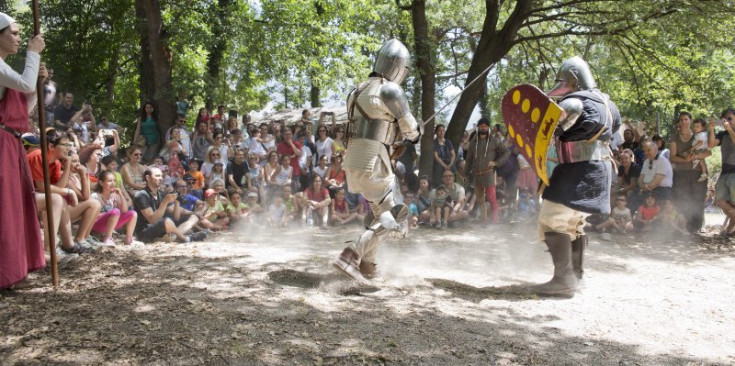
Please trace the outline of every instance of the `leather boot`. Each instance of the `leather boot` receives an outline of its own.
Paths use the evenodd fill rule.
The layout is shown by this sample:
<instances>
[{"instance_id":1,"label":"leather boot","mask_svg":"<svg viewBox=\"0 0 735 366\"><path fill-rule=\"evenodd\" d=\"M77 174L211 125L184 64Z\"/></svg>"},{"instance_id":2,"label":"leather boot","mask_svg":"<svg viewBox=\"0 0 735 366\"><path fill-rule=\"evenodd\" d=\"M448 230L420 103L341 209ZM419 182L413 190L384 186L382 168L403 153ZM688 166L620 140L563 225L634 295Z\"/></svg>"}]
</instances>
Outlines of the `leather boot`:
<instances>
[{"instance_id":1,"label":"leather boot","mask_svg":"<svg viewBox=\"0 0 735 366\"><path fill-rule=\"evenodd\" d=\"M572 243L572 260L574 273L578 280L582 280L584 272L583 266L584 260L584 253L585 249L588 244L588 239L586 235L582 235L575 239Z\"/></svg>"},{"instance_id":2,"label":"leather boot","mask_svg":"<svg viewBox=\"0 0 735 366\"><path fill-rule=\"evenodd\" d=\"M365 282L366 280L362 275L360 271L360 257L354 249L347 247L343 251L337 259L333 262L333 266L341 271L350 277L360 282Z\"/></svg>"},{"instance_id":3,"label":"leather boot","mask_svg":"<svg viewBox=\"0 0 735 366\"><path fill-rule=\"evenodd\" d=\"M545 240L552 258L554 266L554 274L551 280L543 284L531 287L530 291L535 294L542 296L561 297L569 298L573 297L578 284L578 282L573 269L572 248L571 238L566 234L551 232L545 234Z\"/></svg>"},{"instance_id":4,"label":"leather boot","mask_svg":"<svg viewBox=\"0 0 735 366\"><path fill-rule=\"evenodd\" d=\"M376 276L377 268L376 269L377 264L362 260L359 266L359 270L363 277L368 279L372 279Z\"/></svg>"}]
</instances>

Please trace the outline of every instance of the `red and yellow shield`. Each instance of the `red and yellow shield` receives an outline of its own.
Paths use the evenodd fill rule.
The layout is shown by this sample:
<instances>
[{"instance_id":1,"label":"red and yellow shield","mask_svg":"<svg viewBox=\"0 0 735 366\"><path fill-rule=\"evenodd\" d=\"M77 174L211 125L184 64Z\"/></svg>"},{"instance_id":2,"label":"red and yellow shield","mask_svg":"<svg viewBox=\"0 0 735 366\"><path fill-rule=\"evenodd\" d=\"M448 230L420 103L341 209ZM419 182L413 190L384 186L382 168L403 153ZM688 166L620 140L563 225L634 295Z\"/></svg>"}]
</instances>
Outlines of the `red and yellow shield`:
<instances>
[{"instance_id":1,"label":"red and yellow shield","mask_svg":"<svg viewBox=\"0 0 735 366\"><path fill-rule=\"evenodd\" d=\"M547 185L549 184L548 173L546 169L547 154L548 148L559 120L562 114L562 109L537 87L529 84L523 84L514 87L505 94L502 100L502 110L504 121L508 129L509 136L520 149L534 168L539 178Z\"/></svg>"}]
</instances>

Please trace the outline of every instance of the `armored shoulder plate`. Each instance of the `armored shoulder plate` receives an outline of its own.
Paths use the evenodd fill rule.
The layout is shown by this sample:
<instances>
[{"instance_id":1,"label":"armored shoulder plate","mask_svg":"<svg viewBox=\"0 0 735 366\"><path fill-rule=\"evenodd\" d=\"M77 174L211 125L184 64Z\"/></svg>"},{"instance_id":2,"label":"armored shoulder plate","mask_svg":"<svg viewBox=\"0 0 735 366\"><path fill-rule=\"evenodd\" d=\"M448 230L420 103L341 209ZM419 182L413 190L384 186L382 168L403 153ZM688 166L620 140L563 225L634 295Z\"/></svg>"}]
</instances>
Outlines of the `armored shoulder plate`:
<instances>
[{"instance_id":1,"label":"armored shoulder plate","mask_svg":"<svg viewBox=\"0 0 735 366\"><path fill-rule=\"evenodd\" d=\"M410 113L410 111L404 91L399 85L393 82L387 82L381 86L380 93L381 98L386 107L396 119L400 119Z\"/></svg>"}]
</instances>

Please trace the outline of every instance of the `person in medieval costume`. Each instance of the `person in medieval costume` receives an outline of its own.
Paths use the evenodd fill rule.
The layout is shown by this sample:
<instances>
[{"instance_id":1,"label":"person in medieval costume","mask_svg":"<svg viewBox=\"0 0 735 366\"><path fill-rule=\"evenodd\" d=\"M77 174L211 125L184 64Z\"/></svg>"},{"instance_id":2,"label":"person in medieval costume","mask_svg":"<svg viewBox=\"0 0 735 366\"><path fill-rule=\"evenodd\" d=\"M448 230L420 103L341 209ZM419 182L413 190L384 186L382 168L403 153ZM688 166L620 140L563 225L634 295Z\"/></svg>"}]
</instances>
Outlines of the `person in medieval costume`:
<instances>
[{"instance_id":1,"label":"person in medieval costume","mask_svg":"<svg viewBox=\"0 0 735 366\"><path fill-rule=\"evenodd\" d=\"M502 141L490 134L490 123L488 119L484 117L477 122L477 133L468 144L469 148L467 152L465 170L466 168L466 176L471 177L477 199L480 204L480 216L482 223L487 222L488 217L487 213L486 202L489 200L491 208L491 219L493 223L498 223L498 204L496 196L496 167L502 166L510 155L510 152Z\"/></svg>"},{"instance_id":2,"label":"person in medieval costume","mask_svg":"<svg viewBox=\"0 0 735 366\"><path fill-rule=\"evenodd\" d=\"M349 121L348 136L349 151L343 164L349 191L354 194L361 193L369 203L371 209L365 219L366 230L353 245L345 248L333 265L359 282L376 275L376 254L380 241L388 237L401 237L406 235L408 208L404 205L391 163L391 155L399 155L395 150L403 144L416 143L421 135L420 126L411 113L403 90L400 86L409 72L410 56L407 48L400 41L393 39L384 43L377 56L373 70L367 81L360 83L348 96L347 105Z\"/></svg>"},{"instance_id":3,"label":"person in medieval costume","mask_svg":"<svg viewBox=\"0 0 735 366\"><path fill-rule=\"evenodd\" d=\"M0 210L0 289L10 288L24 280L29 272L45 267L43 246L35 202L34 187L20 135L29 131L29 113L35 106L37 97L35 93L40 70L45 75L45 69L41 70L40 53L45 46L43 37L39 35L29 40L24 72L20 75L4 62L8 55L17 54L21 40L19 26L15 20L4 13L0 13L0 194L3 200Z\"/></svg>"},{"instance_id":4,"label":"person in medieval costume","mask_svg":"<svg viewBox=\"0 0 735 366\"><path fill-rule=\"evenodd\" d=\"M617 108L608 96L597 89L589 66L582 58L575 56L562 63L556 79L556 85L546 94L553 98L560 97L559 105L563 111L558 123L556 133L556 146L559 162L542 194L543 200L539 215L539 231L550 252L554 266L553 279L543 284L531 287L533 293L543 296L573 297L583 274L583 259L587 238L583 231L586 217L592 214L610 214L610 197L614 166L609 143L612 136L619 129L621 117Z\"/></svg>"}]
</instances>

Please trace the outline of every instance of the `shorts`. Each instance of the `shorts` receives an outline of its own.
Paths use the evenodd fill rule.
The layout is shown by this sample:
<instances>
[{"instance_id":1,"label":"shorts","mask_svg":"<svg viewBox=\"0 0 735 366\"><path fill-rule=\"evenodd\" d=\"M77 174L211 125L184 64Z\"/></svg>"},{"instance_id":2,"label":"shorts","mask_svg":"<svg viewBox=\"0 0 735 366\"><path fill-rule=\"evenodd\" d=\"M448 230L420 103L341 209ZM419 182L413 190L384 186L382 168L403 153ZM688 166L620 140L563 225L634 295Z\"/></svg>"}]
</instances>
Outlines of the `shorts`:
<instances>
[{"instance_id":1,"label":"shorts","mask_svg":"<svg viewBox=\"0 0 735 366\"><path fill-rule=\"evenodd\" d=\"M735 173L729 173L720 175L715 186L715 201L722 201L733 202L735 199Z\"/></svg>"},{"instance_id":2,"label":"shorts","mask_svg":"<svg viewBox=\"0 0 735 366\"><path fill-rule=\"evenodd\" d=\"M544 233L549 232L555 232L569 235L571 240L575 240L578 236L584 235L584 227L586 223L586 219L590 214L572 209L562 204L556 203L545 199L542 203L539 214L539 231L541 240L545 239Z\"/></svg>"}]
</instances>

